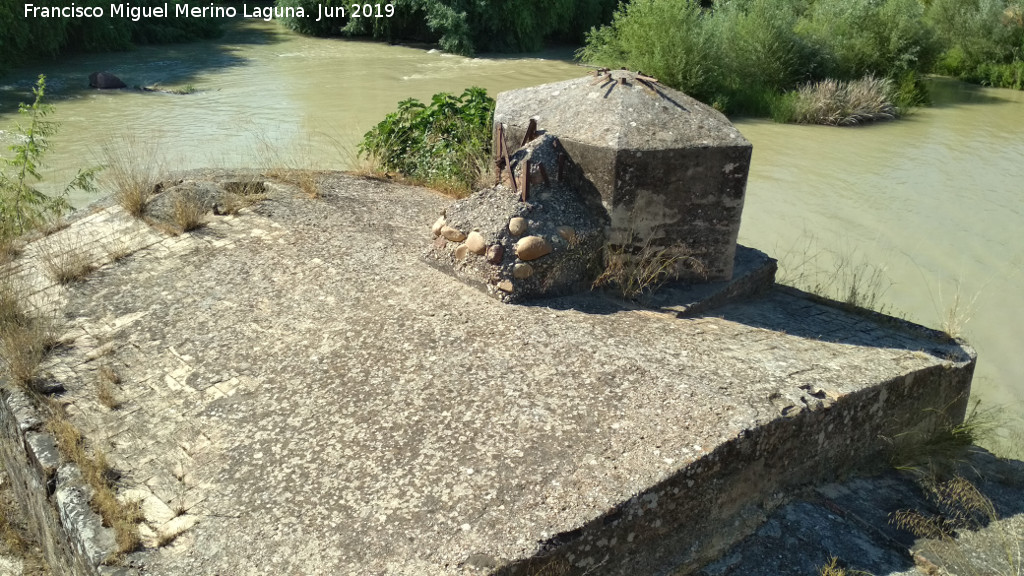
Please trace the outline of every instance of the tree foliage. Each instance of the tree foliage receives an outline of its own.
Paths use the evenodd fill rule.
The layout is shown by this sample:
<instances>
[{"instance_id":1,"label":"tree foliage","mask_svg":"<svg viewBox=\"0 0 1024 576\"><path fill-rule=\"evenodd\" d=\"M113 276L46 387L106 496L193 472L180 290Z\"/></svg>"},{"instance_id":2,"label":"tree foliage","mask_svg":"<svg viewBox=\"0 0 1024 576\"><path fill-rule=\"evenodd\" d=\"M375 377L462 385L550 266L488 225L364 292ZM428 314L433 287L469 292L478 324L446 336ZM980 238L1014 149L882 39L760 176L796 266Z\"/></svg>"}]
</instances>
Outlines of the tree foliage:
<instances>
[{"instance_id":1,"label":"tree foliage","mask_svg":"<svg viewBox=\"0 0 1024 576\"><path fill-rule=\"evenodd\" d=\"M917 105L926 97L920 76L935 71L993 85L1019 88L1024 81L1024 0L717 0L713 2L693 0L633 0L620 6L609 25L593 30L578 55L586 62L603 66L639 69L720 108L735 113L767 114L782 101L783 94L808 83L829 79L849 82L867 77L886 78L893 84L892 96L898 106Z\"/></svg>"},{"instance_id":2,"label":"tree foliage","mask_svg":"<svg viewBox=\"0 0 1024 576\"><path fill-rule=\"evenodd\" d=\"M221 33L217 21L210 18L177 18L170 16L165 18L143 19L135 22L130 19L109 17L109 3L101 0L76 0L75 5L79 7L95 6L104 8L106 16L102 18L28 18L24 16L24 2L13 0L0 0L0 75L9 69L35 59L46 58L69 52L100 52L126 50L134 44L153 43L182 42L214 37ZM67 2L56 0L41 0L32 4L42 7L68 6ZM131 4L138 6L163 6L163 0L140 0ZM179 0L170 4L169 9L172 15Z\"/></svg>"},{"instance_id":3,"label":"tree foliage","mask_svg":"<svg viewBox=\"0 0 1024 576\"><path fill-rule=\"evenodd\" d=\"M304 6L306 19L292 19L286 22L292 28L305 34L366 36L391 42L404 41L434 42L447 52L470 55L478 51L529 51L539 49L545 40L581 41L589 28L608 22L619 0L503 0L494 2L481 0L390 0L396 9L392 18L337 18L330 21L315 22L316 10L314 0L276 0L279 6Z\"/></svg>"}]
</instances>

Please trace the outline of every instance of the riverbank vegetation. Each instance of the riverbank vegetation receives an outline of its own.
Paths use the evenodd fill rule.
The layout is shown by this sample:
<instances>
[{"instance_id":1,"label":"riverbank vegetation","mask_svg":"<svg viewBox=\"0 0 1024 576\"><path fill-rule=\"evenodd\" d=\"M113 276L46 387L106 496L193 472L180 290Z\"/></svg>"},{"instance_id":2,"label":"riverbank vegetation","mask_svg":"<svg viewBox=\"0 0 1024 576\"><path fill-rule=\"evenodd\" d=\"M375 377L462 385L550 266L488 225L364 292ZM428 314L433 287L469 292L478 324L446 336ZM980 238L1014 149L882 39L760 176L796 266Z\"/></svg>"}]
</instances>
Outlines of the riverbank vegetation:
<instances>
[{"instance_id":1,"label":"riverbank vegetation","mask_svg":"<svg viewBox=\"0 0 1024 576\"><path fill-rule=\"evenodd\" d=\"M891 117L902 109L924 103L928 97L920 78L933 71L993 86L1021 88L1024 75L1024 1L1011 0L735 0L710 3L693 0L633 0L620 6L609 25L592 30L578 56L587 63L615 68L622 67L641 70L724 111L737 114L771 116L779 121L811 122L822 116L832 124ZM816 113L816 108L848 108L857 93L872 102L882 97L887 104L876 114L861 114L855 105L847 115L838 110ZM846 104L822 105L825 98Z\"/></svg>"},{"instance_id":2,"label":"riverbank vegetation","mask_svg":"<svg viewBox=\"0 0 1024 576\"><path fill-rule=\"evenodd\" d=\"M435 43L448 52L470 56L478 51L515 52L539 50L546 41L581 43L587 31L610 20L619 0L507 0L503 2L481 2L473 0L392 0L395 16L388 18L353 18L348 4L319 0L275 0L278 6L303 7L307 17L286 19L286 25L301 33L320 36L339 35L369 37L390 42L407 41ZM345 6L345 15L319 21L317 4Z\"/></svg>"},{"instance_id":3,"label":"riverbank vegetation","mask_svg":"<svg viewBox=\"0 0 1024 576\"><path fill-rule=\"evenodd\" d=\"M473 87L465 90L459 97L445 92L434 95L429 105L412 98L400 102L397 109L367 133L359 146L359 154L369 157L378 172L396 172L412 182L435 187L461 196L471 191L480 175L486 171L489 162L494 108L495 103L482 88Z\"/></svg>"},{"instance_id":4,"label":"riverbank vegetation","mask_svg":"<svg viewBox=\"0 0 1024 576\"><path fill-rule=\"evenodd\" d=\"M94 0L78 0L75 5L81 8L96 7L105 9L105 17L25 17L23 10L24 3L13 0L0 0L0 76L9 69L43 58L50 58L66 53L122 51L138 44L188 42L220 35L220 26L217 20L210 18L179 18L173 16L176 2L170 4L170 16L157 18L142 18L136 21L126 17L112 17L109 13L109 4ZM164 0L141 0L131 4L137 7L164 7Z\"/></svg>"},{"instance_id":5,"label":"riverbank vegetation","mask_svg":"<svg viewBox=\"0 0 1024 576\"><path fill-rule=\"evenodd\" d=\"M46 88L45 76L40 75L33 90L34 100L31 104L19 104L19 111L24 123L17 126L15 143L9 146L11 157L0 156L0 255L10 255L18 238L28 233L42 229L71 209L67 197L71 190L78 189L88 192L95 191L94 178L99 168L82 169L60 194L46 195L32 185L42 179L40 172L44 155L49 147L49 138L56 132L58 125L46 118L52 111L52 106L44 103Z\"/></svg>"}]
</instances>

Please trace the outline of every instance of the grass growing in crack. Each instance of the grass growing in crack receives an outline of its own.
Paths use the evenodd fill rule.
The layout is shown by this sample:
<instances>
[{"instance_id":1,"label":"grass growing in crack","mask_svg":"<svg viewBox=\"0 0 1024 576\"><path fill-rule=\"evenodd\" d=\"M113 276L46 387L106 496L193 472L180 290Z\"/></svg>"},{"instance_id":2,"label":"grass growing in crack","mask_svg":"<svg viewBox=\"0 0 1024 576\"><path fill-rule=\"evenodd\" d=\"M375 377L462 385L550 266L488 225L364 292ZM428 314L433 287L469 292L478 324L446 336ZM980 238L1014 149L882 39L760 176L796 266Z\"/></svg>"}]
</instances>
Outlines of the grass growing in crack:
<instances>
[{"instance_id":1,"label":"grass growing in crack","mask_svg":"<svg viewBox=\"0 0 1024 576\"><path fill-rule=\"evenodd\" d=\"M778 283L798 288L824 298L841 302L852 307L870 309L884 314L891 312L884 303L884 296L892 284L885 266L867 261L857 253L856 249L824 249L819 247L817 239L812 236L805 236L782 254L779 260L788 264L779 267Z\"/></svg>"},{"instance_id":2,"label":"grass growing in crack","mask_svg":"<svg viewBox=\"0 0 1024 576\"><path fill-rule=\"evenodd\" d=\"M263 182L254 179L254 180L246 182L229 182L225 184L223 193L218 206L221 214L234 215L238 214L242 209L253 205L265 199L266 188Z\"/></svg>"},{"instance_id":3,"label":"grass growing in crack","mask_svg":"<svg viewBox=\"0 0 1024 576\"><path fill-rule=\"evenodd\" d=\"M609 289L623 298L633 299L645 294L651 294L667 281L677 278L682 270L698 276L705 275L703 263L688 254L688 250L682 245L663 247L654 246L649 238L641 244L635 225L631 225L629 230L614 242L606 244L604 254L604 270L594 281L592 287Z\"/></svg>"},{"instance_id":4,"label":"grass growing in crack","mask_svg":"<svg viewBox=\"0 0 1024 576\"><path fill-rule=\"evenodd\" d=\"M24 291L19 289L8 279L0 280L0 353L7 375L13 383L27 390L34 390L34 384L41 364L46 355L56 342L56 335L52 319L43 315L31 313L24 306Z\"/></svg>"},{"instance_id":5,"label":"grass growing in crack","mask_svg":"<svg viewBox=\"0 0 1024 576\"><path fill-rule=\"evenodd\" d=\"M75 463L82 472L83 478L93 491L90 506L101 516L104 525L114 530L117 544L117 555L126 554L137 549L141 543L137 528L138 523L143 519L141 504L137 501L120 502L117 498L112 481L113 475L103 451L97 448L93 449L91 456L86 449L84 439L81 433L68 419L61 408L55 405L46 427L54 437L60 452L66 459Z\"/></svg>"},{"instance_id":6,"label":"grass growing in crack","mask_svg":"<svg viewBox=\"0 0 1024 576\"><path fill-rule=\"evenodd\" d=\"M909 431L890 438L882 438L890 445L890 462L895 469L911 472L921 477L932 476L945 473L959 462L969 447L983 441L996 427L1000 418L1000 410L991 408L980 409L980 401L974 400L963 421L958 423L949 413L951 406L929 410L932 414L934 423L929 429Z\"/></svg>"},{"instance_id":7,"label":"grass growing in crack","mask_svg":"<svg viewBox=\"0 0 1024 576\"><path fill-rule=\"evenodd\" d=\"M903 509L891 514L890 520L894 525L926 540L919 546L929 552L947 568L955 573L976 576L1021 576L1024 571L1021 540L1000 518L994 505L974 484L959 475L947 481L938 483L931 477L924 484L930 499L939 511L936 515L913 509ZM994 563L986 559L987 554L979 554L977 549L968 542L967 533L977 531L987 527L999 549Z\"/></svg>"},{"instance_id":8,"label":"grass growing in crack","mask_svg":"<svg viewBox=\"0 0 1024 576\"><path fill-rule=\"evenodd\" d=\"M112 193L115 200L127 213L140 219L145 213L148 202L156 187L161 169L158 151L160 145L155 141L131 134L127 134L109 141L101 147L105 169L101 181Z\"/></svg>"},{"instance_id":9,"label":"grass growing in crack","mask_svg":"<svg viewBox=\"0 0 1024 576\"><path fill-rule=\"evenodd\" d=\"M49 245L41 251L40 256L41 262L47 275L54 281L64 285L83 280L87 276L96 268L89 253L80 245L75 245L69 242L59 242Z\"/></svg>"},{"instance_id":10,"label":"grass growing in crack","mask_svg":"<svg viewBox=\"0 0 1024 576\"><path fill-rule=\"evenodd\" d=\"M171 218L175 225L183 232L188 232L202 227L205 223L206 205L198 195L186 193L177 193L173 199L172 203Z\"/></svg>"},{"instance_id":11,"label":"grass growing in crack","mask_svg":"<svg viewBox=\"0 0 1024 576\"><path fill-rule=\"evenodd\" d=\"M115 386L121 382L121 378L113 368L108 364L102 364L97 371L97 395L98 399L103 405L112 410L116 410L121 407L121 402L117 397L115 393Z\"/></svg>"},{"instance_id":12,"label":"grass growing in crack","mask_svg":"<svg viewBox=\"0 0 1024 576\"><path fill-rule=\"evenodd\" d=\"M14 527L11 521L8 517L8 512L6 507L0 506L0 544L7 549L3 552L18 554L22 553L27 549L29 544Z\"/></svg>"},{"instance_id":13,"label":"grass growing in crack","mask_svg":"<svg viewBox=\"0 0 1024 576\"><path fill-rule=\"evenodd\" d=\"M117 238L106 245L105 248L106 253L111 262L119 262L131 254L133 251L130 243L122 238Z\"/></svg>"}]
</instances>

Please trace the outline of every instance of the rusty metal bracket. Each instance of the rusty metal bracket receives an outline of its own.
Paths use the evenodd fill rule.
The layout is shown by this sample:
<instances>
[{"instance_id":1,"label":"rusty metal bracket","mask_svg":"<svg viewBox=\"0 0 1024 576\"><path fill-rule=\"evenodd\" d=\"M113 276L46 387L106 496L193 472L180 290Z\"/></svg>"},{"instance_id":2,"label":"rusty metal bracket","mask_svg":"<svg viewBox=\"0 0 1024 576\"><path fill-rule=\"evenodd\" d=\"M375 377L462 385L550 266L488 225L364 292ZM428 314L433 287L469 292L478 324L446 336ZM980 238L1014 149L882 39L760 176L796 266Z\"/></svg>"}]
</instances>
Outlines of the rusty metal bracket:
<instances>
[{"instance_id":1,"label":"rusty metal bracket","mask_svg":"<svg viewBox=\"0 0 1024 576\"><path fill-rule=\"evenodd\" d=\"M522 142L521 146L525 146L529 142L536 138L537 134L537 123L536 119L531 118L528 124L528 126Z\"/></svg>"},{"instance_id":2,"label":"rusty metal bracket","mask_svg":"<svg viewBox=\"0 0 1024 576\"><path fill-rule=\"evenodd\" d=\"M524 161L523 180L523 184L520 199L523 203L527 201L530 179L531 163L528 159Z\"/></svg>"}]
</instances>

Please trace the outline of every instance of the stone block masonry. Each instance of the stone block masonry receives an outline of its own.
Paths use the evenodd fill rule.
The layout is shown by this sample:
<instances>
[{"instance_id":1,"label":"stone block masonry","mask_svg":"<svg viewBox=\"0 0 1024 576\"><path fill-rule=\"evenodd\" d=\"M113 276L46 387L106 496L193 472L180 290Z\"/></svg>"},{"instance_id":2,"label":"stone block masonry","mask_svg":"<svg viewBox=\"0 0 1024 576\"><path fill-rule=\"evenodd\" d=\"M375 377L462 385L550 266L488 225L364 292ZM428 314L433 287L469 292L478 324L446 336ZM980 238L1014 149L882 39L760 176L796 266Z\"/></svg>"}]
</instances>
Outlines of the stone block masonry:
<instances>
[{"instance_id":1,"label":"stone block masonry","mask_svg":"<svg viewBox=\"0 0 1024 576\"><path fill-rule=\"evenodd\" d=\"M621 575L685 574L752 531L780 492L876 464L882 457L880 436L933 425L937 408L961 417L975 360L969 347L903 322L847 311L780 288L683 319L669 302L650 309L589 293L523 306L508 306L425 265L420 254L431 223L449 202L432 191L339 175L324 175L321 199L269 186L266 202L236 217L211 217L208 227L174 238L164 238L72 285L56 299L67 322L62 346L44 368L62 381L69 418L121 473L117 491L124 497L145 497L144 549L128 555L124 564L145 574L462 575L508 574ZM95 371L100 350L120 376L121 409L111 410L97 401ZM2 404L6 452L25 460L26 434L11 422L11 402ZM49 552L67 574L92 574L73 567L86 560L75 546L54 546ZM47 505L46 482L19 482L20 498ZM82 234L79 222L63 232Z\"/></svg>"},{"instance_id":2,"label":"stone block masonry","mask_svg":"<svg viewBox=\"0 0 1024 576\"><path fill-rule=\"evenodd\" d=\"M718 281L731 279L752 146L722 114L683 93L658 84L656 80L625 70L599 70L597 75L501 93L496 100L495 123L504 125L510 139L519 142L534 119L542 133L556 135L599 193L612 221L609 242L637 253L647 247L672 250L682 257L675 276L688 281ZM682 265L697 260L700 267Z\"/></svg>"}]
</instances>

